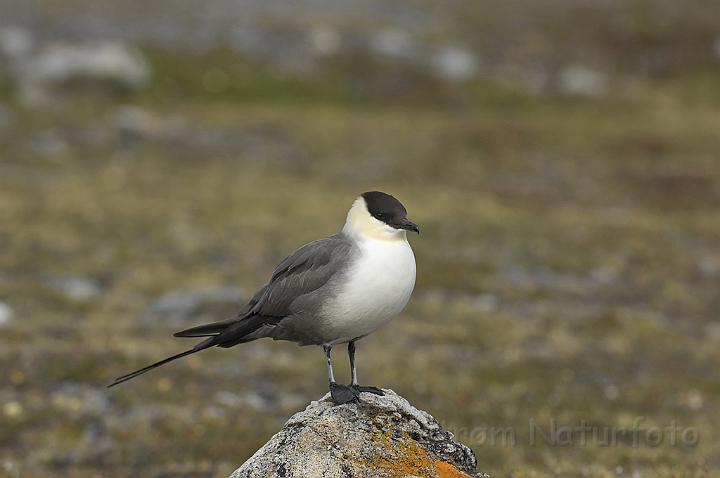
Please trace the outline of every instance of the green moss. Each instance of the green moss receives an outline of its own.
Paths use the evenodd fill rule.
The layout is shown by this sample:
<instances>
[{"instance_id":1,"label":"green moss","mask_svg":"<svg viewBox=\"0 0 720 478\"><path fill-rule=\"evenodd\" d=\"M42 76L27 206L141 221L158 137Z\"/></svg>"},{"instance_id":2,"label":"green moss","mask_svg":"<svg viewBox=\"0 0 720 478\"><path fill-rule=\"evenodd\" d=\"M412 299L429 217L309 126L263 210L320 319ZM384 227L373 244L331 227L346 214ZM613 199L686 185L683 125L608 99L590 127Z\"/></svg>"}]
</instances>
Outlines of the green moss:
<instances>
[{"instance_id":1,"label":"green moss","mask_svg":"<svg viewBox=\"0 0 720 478\"><path fill-rule=\"evenodd\" d=\"M309 101L325 100L330 101L342 99L337 87L330 81L308 75L288 73L277 67L253 61L228 50L218 50L201 54L173 53L159 50L145 49L145 53L153 69L153 82L146 93L139 94L139 98L154 102L171 103L178 100L229 101L245 102L252 101L298 100Z\"/></svg>"}]
</instances>

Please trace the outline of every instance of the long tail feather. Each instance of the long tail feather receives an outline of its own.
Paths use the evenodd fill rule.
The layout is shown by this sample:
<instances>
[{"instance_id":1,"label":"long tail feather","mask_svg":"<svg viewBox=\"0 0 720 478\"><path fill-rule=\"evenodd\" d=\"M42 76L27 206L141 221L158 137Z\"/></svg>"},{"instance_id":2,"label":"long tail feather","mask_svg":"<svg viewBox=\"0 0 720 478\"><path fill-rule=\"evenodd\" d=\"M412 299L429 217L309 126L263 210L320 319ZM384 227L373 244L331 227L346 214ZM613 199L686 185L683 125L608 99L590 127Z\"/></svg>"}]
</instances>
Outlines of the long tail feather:
<instances>
[{"instance_id":1,"label":"long tail feather","mask_svg":"<svg viewBox=\"0 0 720 478\"><path fill-rule=\"evenodd\" d=\"M165 359L159 362L153 364L131 373L122 376L117 378L112 384L108 385L108 389L109 388L124 382L156 368L170 362L175 360L200 351L205 348L194 348L178 354Z\"/></svg>"},{"instance_id":2,"label":"long tail feather","mask_svg":"<svg viewBox=\"0 0 720 478\"><path fill-rule=\"evenodd\" d=\"M176 337L197 337L210 336L197 344L193 348L136 371L117 378L108 388L115 386L172 361L214 346L226 348L248 341L254 340L258 337L247 339L246 337L256 331L264 325L271 322L270 318L255 315L239 321L234 318L210 324L195 327L175 334Z\"/></svg>"}]
</instances>

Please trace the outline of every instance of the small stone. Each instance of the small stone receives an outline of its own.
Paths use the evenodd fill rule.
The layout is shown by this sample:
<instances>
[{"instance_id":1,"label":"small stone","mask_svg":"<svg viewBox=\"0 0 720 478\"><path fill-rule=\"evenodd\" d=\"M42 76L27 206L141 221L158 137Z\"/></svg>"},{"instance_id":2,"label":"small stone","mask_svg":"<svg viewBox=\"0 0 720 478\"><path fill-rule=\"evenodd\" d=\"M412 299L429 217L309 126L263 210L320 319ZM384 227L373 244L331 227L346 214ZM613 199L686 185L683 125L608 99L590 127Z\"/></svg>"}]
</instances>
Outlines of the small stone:
<instances>
[{"instance_id":1,"label":"small stone","mask_svg":"<svg viewBox=\"0 0 720 478\"><path fill-rule=\"evenodd\" d=\"M603 285L607 285L612 283L616 280L618 276L618 272L616 268L609 266L603 266L592 270L590 273L590 278L598 283Z\"/></svg>"},{"instance_id":2,"label":"small stone","mask_svg":"<svg viewBox=\"0 0 720 478\"><path fill-rule=\"evenodd\" d=\"M436 73L440 76L450 80L460 81L469 79L476 75L479 68L478 62L473 52L463 48L455 46L446 46L439 49L435 54L432 60L432 65Z\"/></svg>"},{"instance_id":3,"label":"small stone","mask_svg":"<svg viewBox=\"0 0 720 478\"><path fill-rule=\"evenodd\" d=\"M138 89L147 85L151 76L150 66L141 54L130 46L120 42L101 41L92 43L50 43L37 53L17 59L15 67L11 69L19 86L18 98L24 105L33 107L53 104L58 98L57 90L62 88L66 82L77 79L98 82L112 81L133 89Z\"/></svg>"},{"instance_id":4,"label":"small stone","mask_svg":"<svg viewBox=\"0 0 720 478\"><path fill-rule=\"evenodd\" d=\"M2 409L4 417L11 418L16 418L23 414L23 407L19 402L15 401L11 401L4 404Z\"/></svg>"},{"instance_id":5,"label":"small stone","mask_svg":"<svg viewBox=\"0 0 720 478\"><path fill-rule=\"evenodd\" d=\"M710 322L705 326L704 331L706 337L712 340L720 340L720 322Z\"/></svg>"},{"instance_id":6,"label":"small stone","mask_svg":"<svg viewBox=\"0 0 720 478\"><path fill-rule=\"evenodd\" d=\"M12 309L9 305L4 302L0 302L0 327L6 326L10 325L13 319L14 314Z\"/></svg>"},{"instance_id":7,"label":"small stone","mask_svg":"<svg viewBox=\"0 0 720 478\"><path fill-rule=\"evenodd\" d=\"M242 297L242 290L235 286L224 286L203 288L170 292L155 299L148 305L148 313L153 316L160 316L173 326L182 326L191 317L196 316L202 308L216 304L239 304Z\"/></svg>"},{"instance_id":8,"label":"small stone","mask_svg":"<svg viewBox=\"0 0 720 478\"><path fill-rule=\"evenodd\" d=\"M0 29L0 53L12 58L22 57L30 54L34 47L36 42L32 31L27 28L20 26L9 26Z\"/></svg>"},{"instance_id":9,"label":"small stone","mask_svg":"<svg viewBox=\"0 0 720 478\"><path fill-rule=\"evenodd\" d=\"M690 389L692 390L688 391L685 397L685 401L689 409L694 412L697 412L703 408L704 400L701 392L695 389Z\"/></svg>"},{"instance_id":10,"label":"small stone","mask_svg":"<svg viewBox=\"0 0 720 478\"><path fill-rule=\"evenodd\" d=\"M478 310L484 312L492 312L497 310L500 304L500 299L494 294L490 292L481 294L474 298L473 303L474 307Z\"/></svg>"},{"instance_id":11,"label":"small stone","mask_svg":"<svg viewBox=\"0 0 720 478\"><path fill-rule=\"evenodd\" d=\"M150 136L153 131L157 129L157 124L161 121L151 113L141 108L130 105L120 105L112 112L112 120L121 131L144 136Z\"/></svg>"},{"instance_id":12,"label":"small stone","mask_svg":"<svg viewBox=\"0 0 720 478\"><path fill-rule=\"evenodd\" d=\"M342 40L340 35L336 29L329 27L322 27L311 30L309 33L309 42L314 52L320 56L331 56L337 53L340 49Z\"/></svg>"},{"instance_id":13,"label":"small stone","mask_svg":"<svg viewBox=\"0 0 720 478\"><path fill-rule=\"evenodd\" d=\"M699 271L703 276L708 278L713 277L718 273L718 262L714 258L710 257L702 257L698 262L698 267Z\"/></svg>"},{"instance_id":14,"label":"small stone","mask_svg":"<svg viewBox=\"0 0 720 478\"><path fill-rule=\"evenodd\" d=\"M94 299L102 295L105 291L105 287L101 280L76 276L61 276L52 278L49 282L50 286L74 300L87 300Z\"/></svg>"},{"instance_id":15,"label":"small stone","mask_svg":"<svg viewBox=\"0 0 720 478\"><path fill-rule=\"evenodd\" d=\"M32 153L49 158L56 158L64 155L68 153L70 149L70 145L61 132L56 130L45 130L31 137L29 141L29 149Z\"/></svg>"},{"instance_id":16,"label":"small stone","mask_svg":"<svg viewBox=\"0 0 720 478\"><path fill-rule=\"evenodd\" d=\"M595 98L603 97L607 94L609 87L609 81L606 75L588 67L581 65L572 65L562 69L558 75L558 88L560 93L567 96L571 96Z\"/></svg>"},{"instance_id":17,"label":"small stone","mask_svg":"<svg viewBox=\"0 0 720 478\"><path fill-rule=\"evenodd\" d=\"M370 40L370 48L377 54L392 57L409 57L413 56L413 42L411 36L404 30L397 28L387 28L379 31L372 36Z\"/></svg>"},{"instance_id":18,"label":"small stone","mask_svg":"<svg viewBox=\"0 0 720 478\"><path fill-rule=\"evenodd\" d=\"M27 60L24 64L22 70L22 78L27 81L46 83L61 83L74 78L86 78L100 80L115 80L132 87L142 87L149 81L151 73L149 66L143 57L135 50L127 45L117 42L100 42L89 44L54 43L48 45L37 55Z\"/></svg>"},{"instance_id":19,"label":"small stone","mask_svg":"<svg viewBox=\"0 0 720 478\"><path fill-rule=\"evenodd\" d=\"M618 387L614 385L610 384L611 385L607 385L604 389L604 393L606 397L610 400L614 400L618 398L620 391Z\"/></svg>"}]
</instances>

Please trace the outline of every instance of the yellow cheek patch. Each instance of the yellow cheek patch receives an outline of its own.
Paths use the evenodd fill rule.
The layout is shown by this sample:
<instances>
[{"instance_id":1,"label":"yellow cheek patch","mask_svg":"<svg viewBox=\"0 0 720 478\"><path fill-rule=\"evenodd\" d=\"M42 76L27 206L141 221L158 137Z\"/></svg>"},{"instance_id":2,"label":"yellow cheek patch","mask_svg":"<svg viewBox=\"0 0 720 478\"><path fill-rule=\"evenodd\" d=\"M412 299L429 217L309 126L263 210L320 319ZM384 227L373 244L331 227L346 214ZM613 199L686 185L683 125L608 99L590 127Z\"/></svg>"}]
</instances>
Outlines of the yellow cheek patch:
<instances>
[{"instance_id":1,"label":"yellow cheek patch","mask_svg":"<svg viewBox=\"0 0 720 478\"><path fill-rule=\"evenodd\" d=\"M360 196L354 202L348 214L345 227L365 237L385 241L399 241L406 240L406 231L393 228L382 222L372 217L369 213L364 199Z\"/></svg>"}]
</instances>

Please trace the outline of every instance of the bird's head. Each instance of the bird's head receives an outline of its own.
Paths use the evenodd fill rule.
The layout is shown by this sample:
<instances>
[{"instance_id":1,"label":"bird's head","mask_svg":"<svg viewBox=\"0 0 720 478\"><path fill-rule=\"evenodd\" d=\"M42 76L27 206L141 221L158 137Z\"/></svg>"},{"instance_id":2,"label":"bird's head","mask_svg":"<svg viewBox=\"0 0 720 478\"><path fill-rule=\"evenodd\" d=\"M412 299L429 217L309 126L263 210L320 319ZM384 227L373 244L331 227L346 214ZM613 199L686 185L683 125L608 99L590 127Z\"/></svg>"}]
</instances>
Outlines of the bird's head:
<instances>
[{"instance_id":1,"label":"bird's head","mask_svg":"<svg viewBox=\"0 0 720 478\"><path fill-rule=\"evenodd\" d=\"M350 210L343 231L371 238L389 241L398 240L406 240L406 231L411 231L419 233L419 226L407 219L407 212L404 206L393 196L377 191L370 191L362 194L356 199Z\"/></svg>"}]
</instances>

